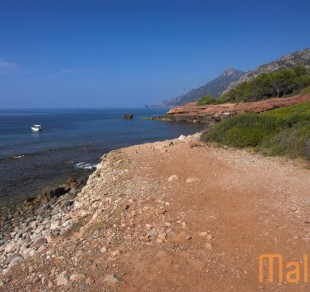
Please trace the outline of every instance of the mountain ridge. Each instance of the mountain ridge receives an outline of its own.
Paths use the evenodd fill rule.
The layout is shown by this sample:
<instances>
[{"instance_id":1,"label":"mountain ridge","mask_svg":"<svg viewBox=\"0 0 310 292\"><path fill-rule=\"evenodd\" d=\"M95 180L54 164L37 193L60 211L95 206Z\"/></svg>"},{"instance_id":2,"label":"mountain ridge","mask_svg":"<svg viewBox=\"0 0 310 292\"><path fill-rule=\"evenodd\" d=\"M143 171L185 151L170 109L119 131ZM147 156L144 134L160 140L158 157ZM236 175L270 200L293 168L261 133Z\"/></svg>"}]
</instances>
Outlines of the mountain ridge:
<instances>
[{"instance_id":1,"label":"mountain ridge","mask_svg":"<svg viewBox=\"0 0 310 292\"><path fill-rule=\"evenodd\" d=\"M210 95L215 98L220 96L239 84L239 83L252 80L260 74L273 72L288 68L292 68L298 65L302 65L310 72L310 48L306 48L306 49L293 52L285 55L280 58L257 67L255 69L244 72L236 69L228 68L218 77L204 85L195 89L193 89L184 95L178 97L165 100L156 105L152 105L151 107L170 107L183 105L187 103L196 101L200 98L204 96Z\"/></svg>"},{"instance_id":2,"label":"mountain ridge","mask_svg":"<svg viewBox=\"0 0 310 292\"><path fill-rule=\"evenodd\" d=\"M240 77L240 79L232 83L228 87L223 93L228 91L237 85L243 82L250 81L254 79L259 75L263 73L269 73L286 69L293 69L297 65L301 65L305 67L310 72L310 48L305 48L307 49L297 51L287 54L280 58L265 64L261 65L257 67L251 71L247 71L244 75Z\"/></svg>"},{"instance_id":3,"label":"mountain ridge","mask_svg":"<svg viewBox=\"0 0 310 292\"><path fill-rule=\"evenodd\" d=\"M195 89L191 89L189 92L184 95L166 100L156 105L150 107L171 107L185 104L186 103L198 100L200 97L209 95L213 97L217 97L221 95L224 90L233 82L237 81L241 76L245 74L245 72L235 69L231 68L227 68L221 75L202 86Z\"/></svg>"}]
</instances>

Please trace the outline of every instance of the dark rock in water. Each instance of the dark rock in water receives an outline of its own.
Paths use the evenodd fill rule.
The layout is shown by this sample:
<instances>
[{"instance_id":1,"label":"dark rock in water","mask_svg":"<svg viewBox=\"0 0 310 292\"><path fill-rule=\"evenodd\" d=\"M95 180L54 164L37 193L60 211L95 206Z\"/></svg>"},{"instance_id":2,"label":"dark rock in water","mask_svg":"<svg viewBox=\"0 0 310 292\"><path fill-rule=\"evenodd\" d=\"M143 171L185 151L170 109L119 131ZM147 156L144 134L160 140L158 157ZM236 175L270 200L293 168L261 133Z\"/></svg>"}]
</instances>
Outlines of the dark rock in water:
<instances>
[{"instance_id":1,"label":"dark rock in water","mask_svg":"<svg viewBox=\"0 0 310 292\"><path fill-rule=\"evenodd\" d=\"M134 115L135 114L125 114L121 117L124 119L133 119Z\"/></svg>"},{"instance_id":2,"label":"dark rock in water","mask_svg":"<svg viewBox=\"0 0 310 292\"><path fill-rule=\"evenodd\" d=\"M36 200L35 196L34 198L27 198L26 201L25 199L23 203L23 207L26 211L27 210L33 207L34 204Z\"/></svg>"},{"instance_id":3,"label":"dark rock in water","mask_svg":"<svg viewBox=\"0 0 310 292\"><path fill-rule=\"evenodd\" d=\"M51 191L49 188L44 189L38 196L37 194L36 201L37 203L41 204L45 204L49 202L51 197L50 195Z\"/></svg>"},{"instance_id":4,"label":"dark rock in water","mask_svg":"<svg viewBox=\"0 0 310 292\"><path fill-rule=\"evenodd\" d=\"M51 197L55 197L53 196L59 197L63 195L67 192L71 190L69 189L67 189L63 187L57 187L57 188L51 191L50 194Z\"/></svg>"},{"instance_id":5,"label":"dark rock in water","mask_svg":"<svg viewBox=\"0 0 310 292\"><path fill-rule=\"evenodd\" d=\"M54 198L58 198L67 193L71 190L68 186L67 188L61 186L56 188L52 188L48 187L43 189L40 194L38 194L36 198L29 198L24 201L23 205L23 209L27 210L32 208L37 205L44 205L49 203Z\"/></svg>"}]
</instances>

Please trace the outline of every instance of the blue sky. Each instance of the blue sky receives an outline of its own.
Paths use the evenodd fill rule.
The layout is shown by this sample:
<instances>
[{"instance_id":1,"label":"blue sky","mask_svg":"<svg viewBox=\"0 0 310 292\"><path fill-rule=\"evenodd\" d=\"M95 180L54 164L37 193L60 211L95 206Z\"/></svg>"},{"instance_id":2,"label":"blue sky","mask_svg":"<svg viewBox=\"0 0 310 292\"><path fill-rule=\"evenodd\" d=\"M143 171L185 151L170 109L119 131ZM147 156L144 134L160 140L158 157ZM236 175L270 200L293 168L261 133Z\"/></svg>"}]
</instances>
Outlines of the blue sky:
<instances>
[{"instance_id":1,"label":"blue sky","mask_svg":"<svg viewBox=\"0 0 310 292\"><path fill-rule=\"evenodd\" d=\"M228 67L244 70L248 70L294 51L310 47L310 23L309 19L310 1L297 0L293 1L232 1L133 0L129 1L111 0L48 0L0 0L0 107L133 107L156 103L161 100L181 95L190 89L198 87L218 76Z\"/></svg>"}]
</instances>

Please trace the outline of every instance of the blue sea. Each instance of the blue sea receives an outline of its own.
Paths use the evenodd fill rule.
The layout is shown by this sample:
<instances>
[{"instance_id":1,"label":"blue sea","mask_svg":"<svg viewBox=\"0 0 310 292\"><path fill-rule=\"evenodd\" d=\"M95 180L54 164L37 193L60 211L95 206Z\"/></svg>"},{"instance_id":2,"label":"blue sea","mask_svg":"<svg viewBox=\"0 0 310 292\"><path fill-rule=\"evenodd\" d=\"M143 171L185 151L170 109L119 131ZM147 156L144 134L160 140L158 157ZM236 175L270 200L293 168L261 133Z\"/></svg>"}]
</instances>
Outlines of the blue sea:
<instances>
[{"instance_id":1,"label":"blue sea","mask_svg":"<svg viewBox=\"0 0 310 292\"><path fill-rule=\"evenodd\" d=\"M186 123L169 123L140 119L144 117L158 116L165 113L166 109L17 109L0 109L0 206L7 206L21 202L26 198L33 197L46 186L56 186L64 182L71 177L80 177L88 175L93 167L100 162L100 157L109 151L125 146L174 138L182 134L192 134L202 130L205 126ZM41 124L44 130L39 133L32 133L30 127L34 124ZM135 118L131 120L121 119L122 114L133 113Z\"/></svg>"}]
</instances>

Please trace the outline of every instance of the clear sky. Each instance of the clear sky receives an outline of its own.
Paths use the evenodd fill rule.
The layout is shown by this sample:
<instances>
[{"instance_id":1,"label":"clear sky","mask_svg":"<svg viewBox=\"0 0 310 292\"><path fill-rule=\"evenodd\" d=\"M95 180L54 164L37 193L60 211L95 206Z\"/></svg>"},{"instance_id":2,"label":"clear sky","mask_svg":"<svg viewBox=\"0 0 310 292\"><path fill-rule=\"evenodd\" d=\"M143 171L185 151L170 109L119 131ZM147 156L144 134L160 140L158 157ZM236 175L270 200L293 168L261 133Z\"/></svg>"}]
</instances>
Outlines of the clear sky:
<instances>
[{"instance_id":1,"label":"clear sky","mask_svg":"<svg viewBox=\"0 0 310 292\"><path fill-rule=\"evenodd\" d=\"M310 0L288 0L235 1L181 0L14 0L0 0L0 107L133 107L156 103L161 100L181 95L190 89L198 87L217 77L228 67L244 70L253 69L257 66L280 57L285 54L310 47Z\"/></svg>"}]
</instances>

